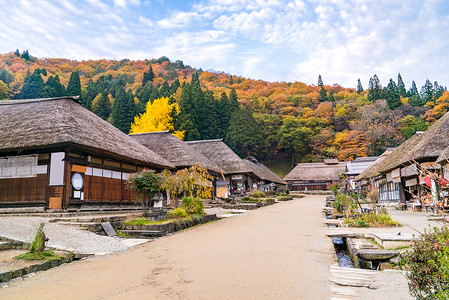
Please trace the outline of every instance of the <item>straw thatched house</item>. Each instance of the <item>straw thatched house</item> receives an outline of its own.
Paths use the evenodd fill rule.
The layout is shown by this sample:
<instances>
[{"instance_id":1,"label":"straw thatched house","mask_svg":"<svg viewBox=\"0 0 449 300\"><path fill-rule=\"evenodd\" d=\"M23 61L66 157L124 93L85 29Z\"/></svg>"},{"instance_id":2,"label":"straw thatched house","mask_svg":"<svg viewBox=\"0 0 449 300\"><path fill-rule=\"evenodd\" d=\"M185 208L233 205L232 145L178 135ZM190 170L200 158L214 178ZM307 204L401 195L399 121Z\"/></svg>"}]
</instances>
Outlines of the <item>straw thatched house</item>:
<instances>
[{"instance_id":1,"label":"straw thatched house","mask_svg":"<svg viewBox=\"0 0 449 300\"><path fill-rule=\"evenodd\" d=\"M211 140L192 141L186 142L189 146L203 154L205 157L214 162L219 166L223 173L224 179L220 176L216 183L216 191L217 197L226 198L233 195L242 195L253 190L255 185L253 183L259 179L255 173L255 169L245 162L220 139L215 139Z\"/></svg>"},{"instance_id":2,"label":"straw thatched house","mask_svg":"<svg viewBox=\"0 0 449 300\"><path fill-rule=\"evenodd\" d=\"M200 165L208 170L212 174L218 175L220 172L219 166L214 162L210 160L198 151L194 149L174 135L169 131L160 131L162 132L157 132L134 134L128 135L137 141L162 157L174 165L176 169L181 169L188 168L194 165Z\"/></svg>"},{"instance_id":3,"label":"straw thatched house","mask_svg":"<svg viewBox=\"0 0 449 300\"><path fill-rule=\"evenodd\" d=\"M264 165L256 160L254 157L249 157L251 158L244 159L244 162L248 164L250 168L254 169L254 173L258 176L259 180L256 184L255 189L265 192L271 193L275 193L279 191L283 191L287 186L287 182L274 173Z\"/></svg>"},{"instance_id":4,"label":"straw thatched house","mask_svg":"<svg viewBox=\"0 0 449 300\"><path fill-rule=\"evenodd\" d=\"M64 208L86 204L124 204L134 201L134 195L124 186L129 174L145 168L158 169L173 168L173 165L79 104L76 97L62 97L60 98L0 101L0 206L43 206L51 208Z\"/></svg>"},{"instance_id":5,"label":"straw thatched house","mask_svg":"<svg viewBox=\"0 0 449 300\"><path fill-rule=\"evenodd\" d=\"M418 132L398 147L383 160L377 167L377 173L372 178L379 190L379 201L405 202L416 198L420 199L427 194L432 194L435 200L437 192L435 183L431 183L431 190L423 186L427 171L440 172L441 167L437 162L442 153L449 147L449 113L447 113L424 132Z\"/></svg>"},{"instance_id":6,"label":"straw thatched house","mask_svg":"<svg viewBox=\"0 0 449 300\"><path fill-rule=\"evenodd\" d=\"M354 190L358 189L357 188L354 179L359 175L379 158L378 156L375 156L371 157L358 157L354 160L347 163L346 165L346 169L344 174L346 178L347 184L349 189Z\"/></svg>"},{"instance_id":7,"label":"straw thatched house","mask_svg":"<svg viewBox=\"0 0 449 300\"><path fill-rule=\"evenodd\" d=\"M294 191L328 190L330 185L341 182L341 177L345 172L346 166L346 162L339 162L335 159L328 159L320 163L300 163L288 174L283 178L288 184L288 188L293 191Z\"/></svg>"}]
</instances>

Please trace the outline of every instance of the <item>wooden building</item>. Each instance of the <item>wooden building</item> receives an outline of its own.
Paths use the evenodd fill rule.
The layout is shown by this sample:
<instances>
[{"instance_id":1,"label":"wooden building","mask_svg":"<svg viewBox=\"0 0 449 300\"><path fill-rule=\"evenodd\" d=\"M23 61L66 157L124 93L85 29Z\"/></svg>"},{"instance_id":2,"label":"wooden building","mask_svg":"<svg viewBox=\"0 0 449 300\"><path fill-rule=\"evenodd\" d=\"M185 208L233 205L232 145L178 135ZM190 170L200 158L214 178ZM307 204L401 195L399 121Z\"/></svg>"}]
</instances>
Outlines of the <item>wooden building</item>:
<instances>
[{"instance_id":1,"label":"wooden building","mask_svg":"<svg viewBox=\"0 0 449 300\"><path fill-rule=\"evenodd\" d=\"M166 168L173 169L173 165L79 104L76 97L63 97L59 98L0 101L0 206L41 206L57 209L90 204L111 204L115 205L132 203L135 197L124 185L129 174L145 168L160 170Z\"/></svg>"},{"instance_id":2,"label":"wooden building","mask_svg":"<svg viewBox=\"0 0 449 300\"><path fill-rule=\"evenodd\" d=\"M358 157L354 160L351 161L346 164L346 169L344 174L346 178L347 185L347 189L350 190L356 191L357 187L355 183L355 178L359 175L379 158L378 156L375 156L371 157Z\"/></svg>"},{"instance_id":3,"label":"wooden building","mask_svg":"<svg viewBox=\"0 0 449 300\"><path fill-rule=\"evenodd\" d=\"M174 135L169 131L163 131L159 132L143 133L129 135L129 136L165 159L175 166L176 169L181 169L188 168L195 165L200 165L208 170L210 174L217 175L221 173L220 167L214 162L205 157L202 153L194 149Z\"/></svg>"},{"instance_id":4,"label":"wooden building","mask_svg":"<svg viewBox=\"0 0 449 300\"><path fill-rule=\"evenodd\" d=\"M215 139L211 140L192 141L186 142L189 146L203 154L207 158L217 164L223 172L224 178L219 177L216 183L216 191L217 197L227 198L234 195L243 195L254 190L254 184L260 179L255 173L255 169L245 162L220 139Z\"/></svg>"},{"instance_id":5,"label":"wooden building","mask_svg":"<svg viewBox=\"0 0 449 300\"><path fill-rule=\"evenodd\" d=\"M244 159L244 162L249 164L249 167L252 168L259 179L256 183L255 189L265 192L270 193L274 193L285 190L287 186L287 182L285 181L261 163L257 161L254 157L249 157L251 158Z\"/></svg>"},{"instance_id":6,"label":"wooden building","mask_svg":"<svg viewBox=\"0 0 449 300\"><path fill-rule=\"evenodd\" d=\"M415 199L422 199L430 195L436 202L437 198L437 191L436 184L432 183L430 188L424 185L428 172L441 172L441 166L438 161L445 162L442 157L449 146L449 113L447 113L424 132L418 132L403 143L378 164L376 168L376 173L369 178L364 174L360 180L366 180L370 179L379 190L379 201L398 202L404 202Z\"/></svg>"},{"instance_id":7,"label":"wooden building","mask_svg":"<svg viewBox=\"0 0 449 300\"><path fill-rule=\"evenodd\" d=\"M320 163L300 163L288 174L283 178L288 184L288 188L293 191L304 191L325 190L329 189L329 186L336 183L340 183L342 179L341 177L345 172L346 166L346 162L339 162L335 159L327 159Z\"/></svg>"}]
</instances>

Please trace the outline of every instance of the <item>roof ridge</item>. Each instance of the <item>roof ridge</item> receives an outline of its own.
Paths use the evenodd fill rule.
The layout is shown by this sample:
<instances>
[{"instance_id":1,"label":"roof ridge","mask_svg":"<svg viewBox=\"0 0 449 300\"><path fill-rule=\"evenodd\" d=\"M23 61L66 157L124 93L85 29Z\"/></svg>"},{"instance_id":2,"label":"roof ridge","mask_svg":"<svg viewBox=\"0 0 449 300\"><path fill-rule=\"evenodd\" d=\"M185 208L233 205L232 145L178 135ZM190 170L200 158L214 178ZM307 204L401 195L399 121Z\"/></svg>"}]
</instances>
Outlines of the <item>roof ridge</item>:
<instances>
[{"instance_id":1,"label":"roof ridge","mask_svg":"<svg viewBox=\"0 0 449 300\"><path fill-rule=\"evenodd\" d=\"M0 105L15 105L22 104L39 102L46 101L65 100L72 100L77 103L81 103L79 101L80 96L64 96L62 97L45 98L25 99L16 99L4 100L0 101Z\"/></svg>"},{"instance_id":2,"label":"roof ridge","mask_svg":"<svg viewBox=\"0 0 449 300\"><path fill-rule=\"evenodd\" d=\"M195 143L199 143L214 142L223 141L222 137L221 139L213 139L205 140L189 141L184 141L187 143L191 144Z\"/></svg>"}]
</instances>

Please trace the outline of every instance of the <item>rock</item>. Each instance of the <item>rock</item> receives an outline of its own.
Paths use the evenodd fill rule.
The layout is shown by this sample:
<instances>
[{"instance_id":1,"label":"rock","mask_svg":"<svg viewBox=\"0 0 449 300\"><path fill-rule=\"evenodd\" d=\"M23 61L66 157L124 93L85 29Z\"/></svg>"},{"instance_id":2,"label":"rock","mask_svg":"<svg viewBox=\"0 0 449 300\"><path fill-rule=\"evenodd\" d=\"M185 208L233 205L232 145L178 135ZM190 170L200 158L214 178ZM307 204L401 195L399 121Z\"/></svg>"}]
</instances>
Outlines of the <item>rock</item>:
<instances>
[{"instance_id":1,"label":"rock","mask_svg":"<svg viewBox=\"0 0 449 300\"><path fill-rule=\"evenodd\" d=\"M380 268L380 272L381 271L389 269L393 269L393 265L391 263L387 262L382 262L380 265L379 270Z\"/></svg>"},{"instance_id":2,"label":"rock","mask_svg":"<svg viewBox=\"0 0 449 300\"><path fill-rule=\"evenodd\" d=\"M386 260L394 257L399 255L399 252L394 250L377 250L365 249L357 252L357 256L363 259L368 260Z\"/></svg>"}]
</instances>

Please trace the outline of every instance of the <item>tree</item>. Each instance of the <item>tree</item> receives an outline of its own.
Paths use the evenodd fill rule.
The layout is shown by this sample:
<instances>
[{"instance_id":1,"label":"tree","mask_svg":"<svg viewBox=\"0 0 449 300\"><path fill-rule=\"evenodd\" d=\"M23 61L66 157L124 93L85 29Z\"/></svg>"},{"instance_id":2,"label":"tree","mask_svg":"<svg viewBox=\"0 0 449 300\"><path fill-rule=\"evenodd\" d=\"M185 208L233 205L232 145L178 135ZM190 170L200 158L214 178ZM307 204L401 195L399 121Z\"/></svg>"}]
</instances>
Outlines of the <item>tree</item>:
<instances>
[{"instance_id":1,"label":"tree","mask_svg":"<svg viewBox=\"0 0 449 300\"><path fill-rule=\"evenodd\" d=\"M50 76L45 84L44 89L43 87L42 97L47 98L64 96L65 92L65 86L60 83L59 76L57 75L55 76Z\"/></svg>"},{"instance_id":2,"label":"tree","mask_svg":"<svg viewBox=\"0 0 449 300\"><path fill-rule=\"evenodd\" d=\"M362 84L360 80L360 78L358 78L357 87L357 93L360 94L363 92L363 88Z\"/></svg>"},{"instance_id":3,"label":"tree","mask_svg":"<svg viewBox=\"0 0 449 300\"><path fill-rule=\"evenodd\" d=\"M236 110L232 115L228 132L225 140L229 147L242 157L254 154L257 148L261 143L262 140L261 131L250 110L246 109L242 109L240 110Z\"/></svg>"},{"instance_id":4,"label":"tree","mask_svg":"<svg viewBox=\"0 0 449 300\"><path fill-rule=\"evenodd\" d=\"M153 82L154 78L155 78L155 74L154 73L151 64L147 72L144 72L142 82L142 86L149 82Z\"/></svg>"},{"instance_id":5,"label":"tree","mask_svg":"<svg viewBox=\"0 0 449 300\"><path fill-rule=\"evenodd\" d=\"M145 113L135 117L134 121L131 125L130 135L131 134L164 131L169 130L174 130L173 121L171 113L177 104L169 104L169 99L166 97L162 97L157 99L152 102L154 103L148 102L146 108ZM173 134L182 140L184 136L184 132L176 131Z\"/></svg>"},{"instance_id":6,"label":"tree","mask_svg":"<svg viewBox=\"0 0 449 300\"><path fill-rule=\"evenodd\" d=\"M422 102L424 105L429 102L431 102L435 99L433 99L434 95L434 89L432 83L427 79L425 83L421 89L421 91L420 93Z\"/></svg>"},{"instance_id":7,"label":"tree","mask_svg":"<svg viewBox=\"0 0 449 300\"><path fill-rule=\"evenodd\" d=\"M28 50L26 50L22 52L21 58L25 59L26 61L30 61L30 58Z\"/></svg>"},{"instance_id":8,"label":"tree","mask_svg":"<svg viewBox=\"0 0 449 300\"><path fill-rule=\"evenodd\" d=\"M104 120L108 119L111 113L111 103L109 99L109 95L105 90L103 93L99 94L100 97L97 105L94 105L95 99L94 100L92 106L92 111Z\"/></svg>"},{"instance_id":9,"label":"tree","mask_svg":"<svg viewBox=\"0 0 449 300\"><path fill-rule=\"evenodd\" d=\"M384 94L385 94L385 98L390 109L395 109L402 105L400 98L400 95L398 91L397 87L394 81L390 78L390 80Z\"/></svg>"},{"instance_id":10,"label":"tree","mask_svg":"<svg viewBox=\"0 0 449 300\"><path fill-rule=\"evenodd\" d=\"M430 124L427 124L423 118L416 118L416 117L412 115L408 115L401 119L402 128L400 130L402 135L406 140L412 136L418 131L424 131L428 129L429 125Z\"/></svg>"},{"instance_id":11,"label":"tree","mask_svg":"<svg viewBox=\"0 0 449 300\"><path fill-rule=\"evenodd\" d=\"M313 135L313 131L309 128L302 125L299 119L291 116L284 117L283 123L277 135L279 146L291 152L291 166L294 166L296 154L301 152L304 153L309 144L310 140Z\"/></svg>"},{"instance_id":12,"label":"tree","mask_svg":"<svg viewBox=\"0 0 449 300\"><path fill-rule=\"evenodd\" d=\"M10 99L9 98L9 89L7 85L2 81L0 79L0 100Z\"/></svg>"},{"instance_id":13,"label":"tree","mask_svg":"<svg viewBox=\"0 0 449 300\"><path fill-rule=\"evenodd\" d=\"M325 86L321 86L320 88L319 95L319 102L324 102L328 101L327 93L324 87Z\"/></svg>"},{"instance_id":14,"label":"tree","mask_svg":"<svg viewBox=\"0 0 449 300\"><path fill-rule=\"evenodd\" d=\"M182 90L179 102L179 107L178 109L179 113L176 119L178 124L175 124L175 127L180 131L185 132L185 140L196 140L200 138L199 130L198 128L197 117L195 109L194 102L191 90L191 84L183 84Z\"/></svg>"},{"instance_id":15,"label":"tree","mask_svg":"<svg viewBox=\"0 0 449 300\"><path fill-rule=\"evenodd\" d=\"M323 87L324 86L321 75L319 75L318 78L317 86Z\"/></svg>"},{"instance_id":16,"label":"tree","mask_svg":"<svg viewBox=\"0 0 449 300\"><path fill-rule=\"evenodd\" d=\"M404 82L403 81L402 77L400 73L398 73L398 80L397 89L401 97L406 98L407 96L407 94Z\"/></svg>"},{"instance_id":17,"label":"tree","mask_svg":"<svg viewBox=\"0 0 449 300\"><path fill-rule=\"evenodd\" d=\"M161 186L161 182L162 178L150 170L145 169L139 172L131 174L127 181L128 188L136 192L137 196L137 202L141 203L143 208L143 216L148 217L149 212L149 208L153 206L153 201L152 199L156 192L160 190Z\"/></svg>"},{"instance_id":18,"label":"tree","mask_svg":"<svg viewBox=\"0 0 449 300\"><path fill-rule=\"evenodd\" d=\"M369 101L374 102L375 100L382 99L383 97L382 87L380 81L375 73L374 76L370 78L369 85L369 89L367 97Z\"/></svg>"},{"instance_id":19,"label":"tree","mask_svg":"<svg viewBox=\"0 0 449 300\"><path fill-rule=\"evenodd\" d=\"M72 72L71 74L67 88L67 95L70 96L81 96L81 85L80 80L79 73L77 70L76 72Z\"/></svg>"},{"instance_id":20,"label":"tree","mask_svg":"<svg viewBox=\"0 0 449 300\"><path fill-rule=\"evenodd\" d=\"M420 95L417 88L415 81L412 81L412 84L410 89L407 93L407 97L411 98L410 99L409 103L413 106L422 106L421 96Z\"/></svg>"},{"instance_id":21,"label":"tree","mask_svg":"<svg viewBox=\"0 0 449 300\"><path fill-rule=\"evenodd\" d=\"M437 81L435 81L434 84L434 101L435 101L442 96L443 93L445 92L446 88L442 87L444 86L439 85Z\"/></svg>"},{"instance_id":22,"label":"tree","mask_svg":"<svg viewBox=\"0 0 449 300\"><path fill-rule=\"evenodd\" d=\"M112 124L123 132L128 133L130 129L131 122L127 115L129 110L128 105L128 97L123 87L119 87L116 95L112 111Z\"/></svg>"},{"instance_id":23,"label":"tree","mask_svg":"<svg viewBox=\"0 0 449 300\"><path fill-rule=\"evenodd\" d=\"M17 55L15 56L20 57L20 53L19 49L16 49L15 53L14 51L14 55Z\"/></svg>"},{"instance_id":24,"label":"tree","mask_svg":"<svg viewBox=\"0 0 449 300\"><path fill-rule=\"evenodd\" d=\"M25 81L20 93L20 98L25 99L40 98L44 87L44 83L42 77L41 77L39 69L37 69L32 73L34 74L28 75L25 79Z\"/></svg>"},{"instance_id":25,"label":"tree","mask_svg":"<svg viewBox=\"0 0 449 300\"><path fill-rule=\"evenodd\" d=\"M0 80L4 82L4 83L8 85L14 81L14 75L10 73L10 72L5 69L2 68L0 71Z\"/></svg>"},{"instance_id":26,"label":"tree","mask_svg":"<svg viewBox=\"0 0 449 300\"><path fill-rule=\"evenodd\" d=\"M277 133L282 125L282 120L278 115L272 114L264 114L258 113L260 114L255 114L255 119L261 129L262 138L262 142L258 151L258 157L260 158L264 157L269 159L273 158L277 151L278 145Z\"/></svg>"}]
</instances>

